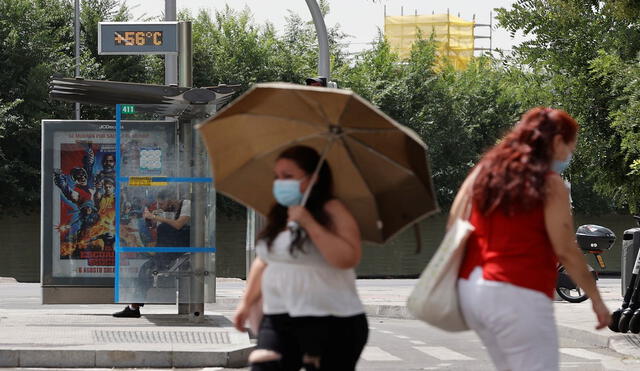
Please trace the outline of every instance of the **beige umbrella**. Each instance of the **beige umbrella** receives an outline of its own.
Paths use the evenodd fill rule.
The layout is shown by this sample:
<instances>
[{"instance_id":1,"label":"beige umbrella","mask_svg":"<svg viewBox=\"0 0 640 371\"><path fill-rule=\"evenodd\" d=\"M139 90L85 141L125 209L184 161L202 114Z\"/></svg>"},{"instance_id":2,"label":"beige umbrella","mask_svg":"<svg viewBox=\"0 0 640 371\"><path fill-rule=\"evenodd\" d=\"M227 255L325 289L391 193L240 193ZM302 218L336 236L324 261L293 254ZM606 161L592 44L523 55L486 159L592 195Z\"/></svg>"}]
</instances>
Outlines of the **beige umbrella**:
<instances>
[{"instance_id":1,"label":"beige umbrella","mask_svg":"<svg viewBox=\"0 0 640 371\"><path fill-rule=\"evenodd\" d=\"M329 162L333 175L335 196L343 201L358 221L363 240L382 243L406 227L438 210L427 160L426 146L413 131L399 124L355 93L345 90L312 87L281 83L258 84L198 128L205 141L213 170L216 190L264 215L268 214L275 201L272 194L273 168L277 156L285 149L294 145L305 145L315 148Z\"/></svg>"}]
</instances>

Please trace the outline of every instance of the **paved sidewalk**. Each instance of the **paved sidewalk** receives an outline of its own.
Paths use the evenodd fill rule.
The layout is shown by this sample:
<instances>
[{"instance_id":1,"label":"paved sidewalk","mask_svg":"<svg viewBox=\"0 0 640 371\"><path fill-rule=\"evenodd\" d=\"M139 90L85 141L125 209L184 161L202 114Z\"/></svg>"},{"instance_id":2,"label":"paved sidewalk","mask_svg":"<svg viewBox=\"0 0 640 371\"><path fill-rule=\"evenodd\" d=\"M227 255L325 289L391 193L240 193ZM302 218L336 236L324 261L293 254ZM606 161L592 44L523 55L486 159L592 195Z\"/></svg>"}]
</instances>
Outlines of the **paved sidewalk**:
<instances>
[{"instance_id":1,"label":"paved sidewalk","mask_svg":"<svg viewBox=\"0 0 640 371\"><path fill-rule=\"evenodd\" d=\"M600 330L595 330L595 316L591 309L591 304L589 300L582 303L569 303L558 299L554 304L556 319L560 336L577 339L590 344L605 347L627 356L640 359L640 335L628 333L627 334L615 333L608 329ZM621 279L602 278L597 282L604 300L611 312L621 307L622 302L621 289Z\"/></svg>"},{"instance_id":2,"label":"paved sidewalk","mask_svg":"<svg viewBox=\"0 0 640 371\"><path fill-rule=\"evenodd\" d=\"M246 359L253 346L247 334L235 331L230 323L233 310L244 288L244 280L222 278L217 281L218 303L206 305L204 321L200 323L191 322L188 316L178 316L176 306L149 305L143 308L143 317L139 319L115 319L110 314L121 309L123 305L40 305L40 284L17 283L10 279L0 279L0 367L241 367L246 363ZM582 342L609 348L630 357L640 358L640 335L613 333L607 329L599 331L594 330L594 318L588 301L578 304L557 301L554 305L561 337L578 339ZM404 304L416 280L392 279L358 280L358 289L369 315L396 318L410 318ZM620 305L620 279L600 279L599 284L609 308L615 311Z\"/></svg>"}]
</instances>

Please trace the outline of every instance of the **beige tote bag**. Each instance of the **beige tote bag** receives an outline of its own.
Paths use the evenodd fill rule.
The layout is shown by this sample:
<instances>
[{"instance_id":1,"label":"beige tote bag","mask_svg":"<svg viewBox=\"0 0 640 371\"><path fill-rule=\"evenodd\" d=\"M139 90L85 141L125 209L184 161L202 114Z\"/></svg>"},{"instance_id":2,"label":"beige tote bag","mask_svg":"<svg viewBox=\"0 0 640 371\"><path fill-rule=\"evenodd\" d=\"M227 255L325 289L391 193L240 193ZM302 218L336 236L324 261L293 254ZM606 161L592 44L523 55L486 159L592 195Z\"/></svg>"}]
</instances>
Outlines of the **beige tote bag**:
<instances>
[{"instance_id":1,"label":"beige tote bag","mask_svg":"<svg viewBox=\"0 0 640 371\"><path fill-rule=\"evenodd\" d=\"M467 179L461 188L461 192L454 202L451 211L451 216L453 220L436 252L424 270L408 298L407 305L409 312L416 318L443 330L453 332L469 330L460 310L458 299L457 284L460 264L464 255L467 238L475 228L468 222L471 211L471 188L479 169L475 169Z\"/></svg>"}]
</instances>

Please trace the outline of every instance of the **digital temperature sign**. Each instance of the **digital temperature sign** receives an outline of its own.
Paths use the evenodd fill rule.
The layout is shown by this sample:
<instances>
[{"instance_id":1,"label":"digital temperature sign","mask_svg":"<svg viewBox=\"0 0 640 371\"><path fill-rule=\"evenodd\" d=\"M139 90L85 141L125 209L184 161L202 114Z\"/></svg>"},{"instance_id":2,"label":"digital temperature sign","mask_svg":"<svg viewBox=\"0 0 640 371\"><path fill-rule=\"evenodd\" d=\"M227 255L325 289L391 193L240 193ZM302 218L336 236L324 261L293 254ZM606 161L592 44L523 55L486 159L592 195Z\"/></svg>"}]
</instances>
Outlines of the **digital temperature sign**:
<instances>
[{"instance_id":1,"label":"digital temperature sign","mask_svg":"<svg viewBox=\"0 0 640 371\"><path fill-rule=\"evenodd\" d=\"M114 32L114 45L137 46L144 46L148 45L163 46L163 31L146 31L148 32L140 31L125 31L124 33Z\"/></svg>"},{"instance_id":2,"label":"digital temperature sign","mask_svg":"<svg viewBox=\"0 0 640 371\"><path fill-rule=\"evenodd\" d=\"M147 22L143 23L121 22L99 22L99 54L118 54L122 55L149 54L176 54L178 51L178 22Z\"/></svg>"}]
</instances>

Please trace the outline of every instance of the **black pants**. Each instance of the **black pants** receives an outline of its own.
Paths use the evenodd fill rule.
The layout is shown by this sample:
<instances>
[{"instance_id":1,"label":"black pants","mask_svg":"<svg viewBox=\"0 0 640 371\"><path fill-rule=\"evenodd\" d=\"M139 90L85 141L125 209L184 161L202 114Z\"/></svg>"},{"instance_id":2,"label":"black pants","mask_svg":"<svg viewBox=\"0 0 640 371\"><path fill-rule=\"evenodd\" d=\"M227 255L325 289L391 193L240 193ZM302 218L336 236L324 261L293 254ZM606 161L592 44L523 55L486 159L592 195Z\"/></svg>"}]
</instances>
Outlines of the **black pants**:
<instances>
[{"instance_id":1,"label":"black pants","mask_svg":"<svg viewBox=\"0 0 640 371\"><path fill-rule=\"evenodd\" d=\"M153 271L167 271L175 261L185 253L157 253L150 256L149 260L148 260L140 266L139 270L135 296L138 298L145 298L149 289L153 286Z\"/></svg>"},{"instance_id":2,"label":"black pants","mask_svg":"<svg viewBox=\"0 0 640 371\"><path fill-rule=\"evenodd\" d=\"M257 348L271 350L278 353L282 356L281 361L255 363L251 365L251 371L298 371L304 367L306 371L319 370L344 371L353 371L368 338L368 325L366 316L362 314L350 317L290 317L287 313L277 315L265 315L261 323L258 335ZM318 357L320 361L320 368L302 363L305 355L312 357Z\"/></svg>"},{"instance_id":3,"label":"black pants","mask_svg":"<svg viewBox=\"0 0 640 371\"><path fill-rule=\"evenodd\" d=\"M175 261L185 253L179 252L177 253L157 253L150 256L149 260L142 265L139 270L136 292L135 296L139 298L145 298L149 289L153 286L153 271L167 271ZM178 230L166 223L160 223L157 228L157 238L156 247L190 247L190 228L187 224Z\"/></svg>"}]
</instances>

